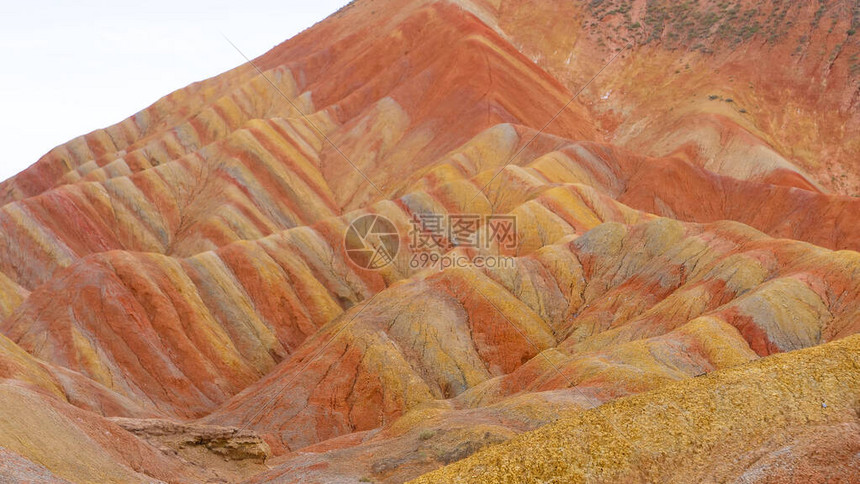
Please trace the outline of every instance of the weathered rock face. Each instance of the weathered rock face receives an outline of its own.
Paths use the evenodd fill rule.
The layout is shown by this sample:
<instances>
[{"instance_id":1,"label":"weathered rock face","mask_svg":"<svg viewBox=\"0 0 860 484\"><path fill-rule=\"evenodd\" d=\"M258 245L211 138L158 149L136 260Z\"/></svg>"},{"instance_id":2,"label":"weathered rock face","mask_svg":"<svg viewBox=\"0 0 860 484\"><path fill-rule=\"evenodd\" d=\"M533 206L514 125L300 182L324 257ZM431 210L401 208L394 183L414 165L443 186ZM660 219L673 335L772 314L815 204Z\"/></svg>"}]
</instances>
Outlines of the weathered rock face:
<instances>
[{"instance_id":1,"label":"weathered rock face","mask_svg":"<svg viewBox=\"0 0 860 484\"><path fill-rule=\"evenodd\" d=\"M860 185L856 62L860 3L833 1L814 5L736 2L580 2L360 0L259 58L249 64L177 91L127 120L57 147L0 189L0 477L44 482L235 481L270 482L405 481L450 464L424 482L562 480L568 481L845 480L858 473L856 335L860 327L860 199L849 196ZM415 268L410 232L415 215L511 215L517 220L515 247L446 247L449 257L507 256L509 267ZM397 228L401 249L391 264L375 272L354 265L343 244L349 223L366 214L383 215ZM617 53L605 72L569 101Z\"/></svg>"},{"instance_id":2,"label":"weathered rock face","mask_svg":"<svg viewBox=\"0 0 860 484\"><path fill-rule=\"evenodd\" d=\"M702 1L687 4L663 0L648 1L606 0L588 2L503 0L469 2L528 56L573 90L584 84L606 59L630 44L631 52L616 61L612 73L597 79L585 90L586 104L599 125L614 142L648 155L663 156L671 153L714 172L738 178L806 188L816 185L844 195L860 195L857 130L860 126L858 80L860 8L855 1L786 2Z\"/></svg>"}]
</instances>

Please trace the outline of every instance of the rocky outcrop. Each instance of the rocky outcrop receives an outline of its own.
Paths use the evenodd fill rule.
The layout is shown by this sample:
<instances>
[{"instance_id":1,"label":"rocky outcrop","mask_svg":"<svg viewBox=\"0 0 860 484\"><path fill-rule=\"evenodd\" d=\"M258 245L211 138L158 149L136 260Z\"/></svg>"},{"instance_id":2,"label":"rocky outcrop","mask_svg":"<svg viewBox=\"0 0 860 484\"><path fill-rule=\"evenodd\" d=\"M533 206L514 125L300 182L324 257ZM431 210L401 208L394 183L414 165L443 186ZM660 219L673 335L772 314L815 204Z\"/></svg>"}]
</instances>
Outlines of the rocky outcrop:
<instances>
[{"instance_id":1,"label":"rocky outcrop","mask_svg":"<svg viewBox=\"0 0 860 484\"><path fill-rule=\"evenodd\" d=\"M183 424L167 420L149 419L111 418L110 420L124 429L152 443L158 443L179 452L183 451L189 448L201 448L227 460L241 461L249 460L263 465L270 454L268 446L253 433L236 428L208 426L193 424Z\"/></svg>"}]
</instances>

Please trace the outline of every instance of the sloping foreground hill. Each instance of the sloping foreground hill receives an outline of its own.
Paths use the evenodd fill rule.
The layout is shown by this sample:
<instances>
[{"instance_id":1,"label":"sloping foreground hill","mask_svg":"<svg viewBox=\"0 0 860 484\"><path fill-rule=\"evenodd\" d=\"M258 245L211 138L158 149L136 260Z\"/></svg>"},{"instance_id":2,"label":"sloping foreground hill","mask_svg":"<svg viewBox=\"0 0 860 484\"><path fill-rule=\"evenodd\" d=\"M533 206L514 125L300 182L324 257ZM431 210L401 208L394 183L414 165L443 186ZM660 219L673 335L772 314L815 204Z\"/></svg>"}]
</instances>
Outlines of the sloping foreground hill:
<instances>
[{"instance_id":1,"label":"sloping foreground hill","mask_svg":"<svg viewBox=\"0 0 860 484\"><path fill-rule=\"evenodd\" d=\"M546 426L412 481L418 483L610 482L852 482L860 473L860 392L860 336L852 336L839 341L786 354L774 355L756 362L670 385L661 389L615 401Z\"/></svg>"}]
</instances>

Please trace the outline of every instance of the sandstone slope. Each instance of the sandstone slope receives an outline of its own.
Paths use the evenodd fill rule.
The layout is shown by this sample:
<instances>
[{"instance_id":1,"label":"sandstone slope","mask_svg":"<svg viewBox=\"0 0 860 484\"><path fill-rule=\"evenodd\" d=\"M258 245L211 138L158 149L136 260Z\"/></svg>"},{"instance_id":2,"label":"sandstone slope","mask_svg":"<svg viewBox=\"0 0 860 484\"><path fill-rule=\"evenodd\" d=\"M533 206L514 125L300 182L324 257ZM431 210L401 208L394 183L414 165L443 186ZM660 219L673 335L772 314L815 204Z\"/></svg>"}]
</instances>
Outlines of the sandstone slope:
<instances>
[{"instance_id":1,"label":"sandstone slope","mask_svg":"<svg viewBox=\"0 0 860 484\"><path fill-rule=\"evenodd\" d=\"M831 0L814 3L608 0L587 2L361 0L241 67L174 92L127 120L60 145L15 178L0 183L0 448L2 478L52 482L159 481L403 482L488 449L423 481L563 479L569 480L844 479L856 474L856 335L860 329L860 250L858 149L857 2ZM517 245L466 248L446 239L438 255L512 257L513 267L415 268L409 243L414 215L513 215L517 221ZM369 272L349 261L343 238L350 222L365 214L383 215L397 227L401 249L391 265Z\"/></svg>"}]
</instances>

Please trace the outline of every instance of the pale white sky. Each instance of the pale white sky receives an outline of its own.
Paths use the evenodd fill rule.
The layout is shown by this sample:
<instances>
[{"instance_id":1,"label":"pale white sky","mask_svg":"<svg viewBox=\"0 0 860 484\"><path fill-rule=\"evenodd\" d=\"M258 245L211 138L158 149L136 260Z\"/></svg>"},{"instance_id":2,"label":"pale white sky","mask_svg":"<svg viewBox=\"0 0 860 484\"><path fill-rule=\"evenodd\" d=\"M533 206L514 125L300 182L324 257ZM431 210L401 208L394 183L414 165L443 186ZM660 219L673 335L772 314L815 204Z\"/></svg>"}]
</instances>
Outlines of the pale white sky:
<instances>
[{"instance_id":1,"label":"pale white sky","mask_svg":"<svg viewBox=\"0 0 860 484\"><path fill-rule=\"evenodd\" d=\"M241 64L245 60L223 39L222 32L251 59L326 17L346 4L348 0L295 1L149 0L132 2L86 0L70 2L35 0L1 0L0 5L0 180L8 178L30 165L52 148L82 134L116 123L153 103L159 98L192 82L213 76Z\"/></svg>"}]
</instances>

